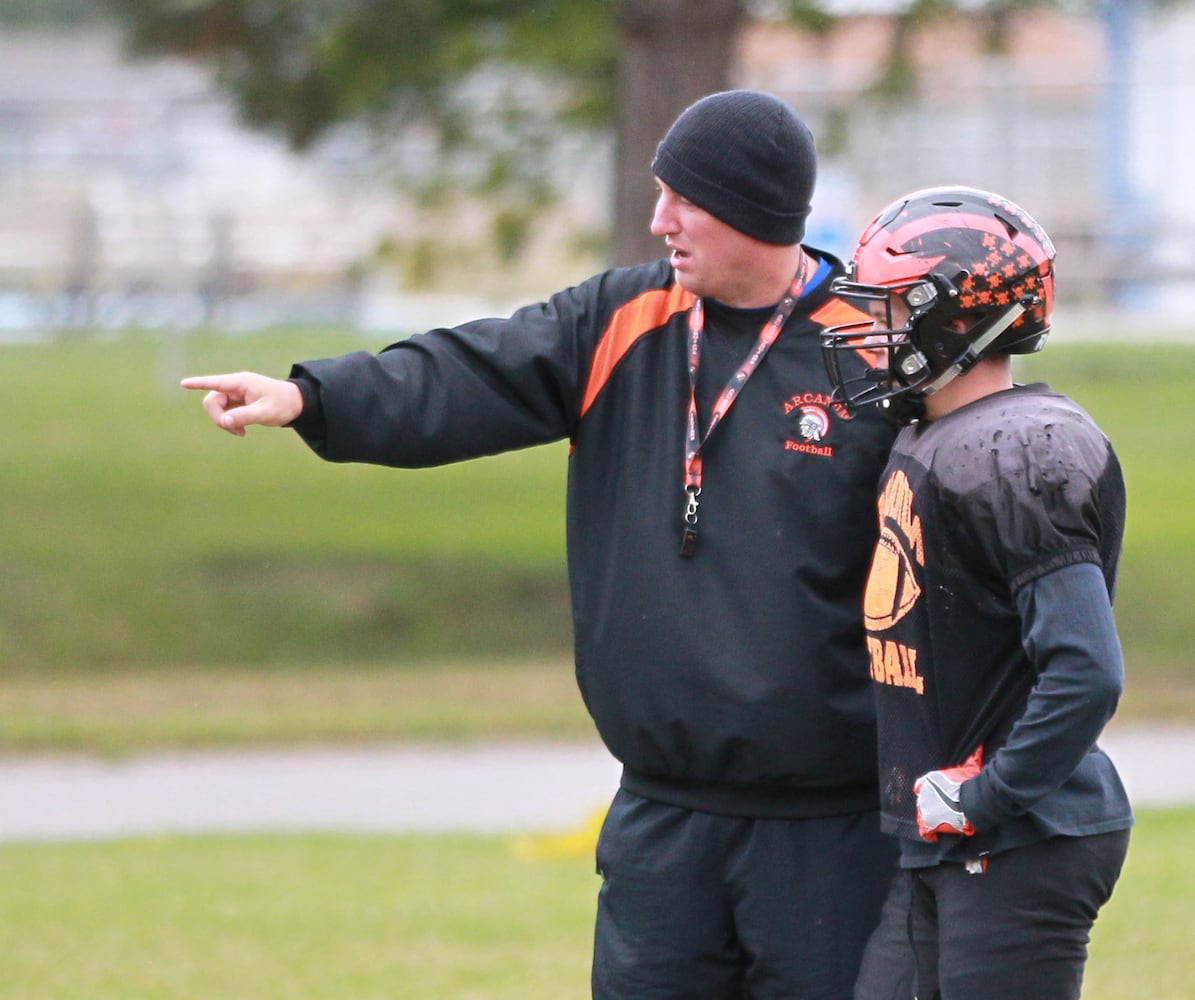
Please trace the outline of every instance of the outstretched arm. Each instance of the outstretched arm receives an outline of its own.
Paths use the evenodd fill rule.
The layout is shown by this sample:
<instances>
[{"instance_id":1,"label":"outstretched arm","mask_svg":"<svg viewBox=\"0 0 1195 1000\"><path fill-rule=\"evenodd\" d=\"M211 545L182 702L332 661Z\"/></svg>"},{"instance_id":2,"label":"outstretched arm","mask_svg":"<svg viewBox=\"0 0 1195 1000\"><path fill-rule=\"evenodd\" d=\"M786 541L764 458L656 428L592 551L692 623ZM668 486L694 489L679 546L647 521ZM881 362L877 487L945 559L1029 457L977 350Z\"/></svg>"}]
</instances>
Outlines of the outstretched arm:
<instances>
[{"instance_id":1,"label":"outstretched arm","mask_svg":"<svg viewBox=\"0 0 1195 1000\"><path fill-rule=\"evenodd\" d=\"M189 377L181 381L182 388L196 390L208 390L203 402L204 409L217 426L237 436L243 436L248 425L280 427L289 424L303 412L303 401L300 389L292 382L249 372Z\"/></svg>"}]
</instances>

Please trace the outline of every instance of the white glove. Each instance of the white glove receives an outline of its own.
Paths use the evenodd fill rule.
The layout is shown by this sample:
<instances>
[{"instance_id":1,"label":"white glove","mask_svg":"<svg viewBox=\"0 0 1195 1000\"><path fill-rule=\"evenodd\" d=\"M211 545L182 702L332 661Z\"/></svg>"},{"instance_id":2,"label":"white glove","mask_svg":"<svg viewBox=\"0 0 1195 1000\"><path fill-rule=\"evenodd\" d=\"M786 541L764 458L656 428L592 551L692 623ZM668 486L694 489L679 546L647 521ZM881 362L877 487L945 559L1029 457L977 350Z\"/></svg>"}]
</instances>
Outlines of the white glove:
<instances>
[{"instance_id":1,"label":"white glove","mask_svg":"<svg viewBox=\"0 0 1195 1000\"><path fill-rule=\"evenodd\" d=\"M960 800L960 789L962 784L979 774L982 767L982 757L983 749L981 745L962 765L926 773L916 780L913 787L916 798L916 812L919 833L923 839L934 843L940 834L947 833L971 836L977 831L963 813Z\"/></svg>"}]
</instances>

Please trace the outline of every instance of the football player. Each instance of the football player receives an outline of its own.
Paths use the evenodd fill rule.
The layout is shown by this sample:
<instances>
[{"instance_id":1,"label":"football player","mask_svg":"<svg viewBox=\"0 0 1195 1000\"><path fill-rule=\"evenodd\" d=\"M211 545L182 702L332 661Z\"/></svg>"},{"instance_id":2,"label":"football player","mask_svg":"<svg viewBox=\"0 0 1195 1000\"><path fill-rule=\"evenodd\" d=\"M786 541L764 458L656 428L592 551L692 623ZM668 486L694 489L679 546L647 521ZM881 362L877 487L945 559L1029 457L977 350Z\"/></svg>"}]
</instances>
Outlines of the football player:
<instances>
[{"instance_id":1,"label":"football player","mask_svg":"<svg viewBox=\"0 0 1195 1000\"><path fill-rule=\"evenodd\" d=\"M1117 881L1128 846L1132 809L1114 765L1096 743L1122 692L1123 664L1112 608L1125 516L1125 490L1119 463L1108 439L1081 407L1043 384L1014 384L1010 355L1037 352L1047 341L1054 295L1054 245L1026 211L997 195L961 186L916 191L888 205L863 231L848 275L834 287L870 313L874 322L832 327L823 336L823 354L838 400L854 411L877 405L902 427L879 485L879 538L866 591L865 616L878 719L883 828L900 842L900 870L856 988L858 1000L917 996L922 1000L1078 999L1091 926ZM905 973L910 940L915 960L915 988Z\"/></svg>"}]
</instances>

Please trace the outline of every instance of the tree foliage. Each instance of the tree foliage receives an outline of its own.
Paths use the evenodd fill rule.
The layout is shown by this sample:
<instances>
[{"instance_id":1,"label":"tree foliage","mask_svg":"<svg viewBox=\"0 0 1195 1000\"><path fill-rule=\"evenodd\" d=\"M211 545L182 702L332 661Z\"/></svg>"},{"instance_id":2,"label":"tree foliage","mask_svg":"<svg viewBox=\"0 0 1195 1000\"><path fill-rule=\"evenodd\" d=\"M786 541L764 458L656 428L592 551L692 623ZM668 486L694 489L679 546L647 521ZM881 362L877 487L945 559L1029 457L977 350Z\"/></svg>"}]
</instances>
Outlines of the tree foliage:
<instances>
[{"instance_id":1,"label":"tree foliage","mask_svg":"<svg viewBox=\"0 0 1195 1000\"><path fill-rule=\"evenodd\" d=\"M209 64L221 85L234 95L248 123L282 131L296 148L306 148L334 123L366 120L381 128L417 114L436 114L448 104L447 95L461 79L485 64L526 64L551 74L566 70L570 87L561 90L560 114L598 120L609 116L610 107L598 98L608 93L613 47L611 19L602 12L612 3L538 0L533 5L516 0L160 0L100 0L123 22L130 51L144 55L171 53Z\"/></svg>"},{"instance_id":2,"label":"tree foliage","mask_svg":"<svg viewBox=\"0 0 1195 1000\"><path fill-rule=\"evenodd\" d=\"M517 253L518 211L534 212L550 193L543 152L562 127L611 127L616 137L614 208L615 260L627 263L653 251L643 220L650 207L650 185L637 185L666 126L689 102L730 82L738 30L753 17L787 18L812 31L829 32L844 6L827 0L91 0L119 18L131 51L145 55L180 54L208 65L251 125L282 133L297 150L310 147L333 126L346 122L367 123L376 134L396 135L412 121L433 129L446 153L470 143L489 160L473 187L487 192L504 216L508 244ZM875 93L904 94L915 84L910 55L913 36L927 22L962 11L988 22L985 35L998 50L1014 15L1032 8L1069 8L1096 12L1112 0L909 0L895 11L889 58L876 68ZM502 87L501 80L540 80L540 87ZM474 99L480 90L489 95L479 111ZM497 196L513 192L514 211ZM1162 5L1176 0L1128 0Z\"/></svg>"}]
</instances>

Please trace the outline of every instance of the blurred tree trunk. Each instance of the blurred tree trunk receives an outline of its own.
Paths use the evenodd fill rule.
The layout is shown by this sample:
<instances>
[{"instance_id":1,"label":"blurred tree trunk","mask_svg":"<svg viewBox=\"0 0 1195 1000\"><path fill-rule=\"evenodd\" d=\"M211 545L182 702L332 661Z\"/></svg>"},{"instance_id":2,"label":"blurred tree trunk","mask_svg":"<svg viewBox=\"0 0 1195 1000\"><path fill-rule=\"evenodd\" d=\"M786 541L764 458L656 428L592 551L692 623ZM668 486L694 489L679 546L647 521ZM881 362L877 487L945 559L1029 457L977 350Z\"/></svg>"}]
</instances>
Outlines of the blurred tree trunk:
<instances>
[{"instance_id":1,"label":"blurred tree trunk","mask_svg":"<svg viewBox=\"0 0 1195 1000\"><path fill-rule=\"evenodd\" d=\"M656 194L649 169L657 143L680 112L702 96L728 87L738 32L746 20L742 0L620 0L618 19L619 52L616 109L616 141L613 204L614 262L622 266L661 256L663 244L648 231Z\"/></svg>"}]
</instances>

